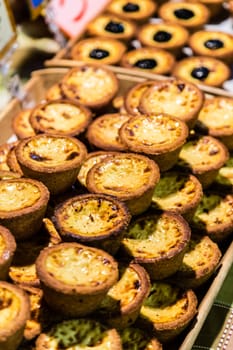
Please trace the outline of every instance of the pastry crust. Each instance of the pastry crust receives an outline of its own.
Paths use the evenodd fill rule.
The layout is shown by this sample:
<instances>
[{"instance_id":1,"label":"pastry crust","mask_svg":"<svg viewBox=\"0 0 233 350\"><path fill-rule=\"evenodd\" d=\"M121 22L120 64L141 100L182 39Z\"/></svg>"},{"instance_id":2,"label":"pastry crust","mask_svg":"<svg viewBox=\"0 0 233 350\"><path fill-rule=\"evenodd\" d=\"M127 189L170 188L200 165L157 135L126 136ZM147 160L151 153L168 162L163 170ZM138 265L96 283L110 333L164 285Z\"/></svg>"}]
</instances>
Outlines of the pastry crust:
<instances>
[{"instance_id":1,"label":"pastry crust","mask_svg":"<svg viewBox=\"0 0 233 350\"><path fill-rule=\"evenodd\" d=\"M35 135L35 132L31 124L30 123L29 118L31 113L31 109L25 109L21 111L16 115L15 116L12 121L12 127L13 131L19 139L21 139Z\"/></svg>"},{"instance_id":2,"label":"pastry crust","mask_svg":"<svg viewBox=\"0 0 233 350\"><path fill-rule=\"evenodd\" d=\"M4 226L0 226L0 280L6 280L8 277L9 268L11 264L16 248L16 243L14 237L10 231L5 227Z\"/></svg>"}]
</instances>

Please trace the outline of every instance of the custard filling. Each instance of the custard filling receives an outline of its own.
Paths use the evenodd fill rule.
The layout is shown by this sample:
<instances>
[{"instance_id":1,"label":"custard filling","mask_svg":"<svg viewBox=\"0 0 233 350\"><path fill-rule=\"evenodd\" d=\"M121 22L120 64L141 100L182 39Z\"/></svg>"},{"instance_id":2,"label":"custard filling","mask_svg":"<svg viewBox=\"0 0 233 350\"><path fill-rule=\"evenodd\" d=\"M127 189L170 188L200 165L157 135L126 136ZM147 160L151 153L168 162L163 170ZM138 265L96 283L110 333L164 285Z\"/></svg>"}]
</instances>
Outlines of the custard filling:
<instances>
[{"instance_id":1,"label":"custard filling","mask_svg":"<svg viewBox=\"0 0 233 350\"><path fill-rule=\"evenodd\" d=\"M20 300L17 295L16 295L10 290L6 288L2 287L0 289L0 301L1 299L0 308L0 321L1 327L2 329L6 327L7 328L8 327L10 322L15 320L15 319L18 315L20 310L21 304Z\"/></svg>"}]
</instances>

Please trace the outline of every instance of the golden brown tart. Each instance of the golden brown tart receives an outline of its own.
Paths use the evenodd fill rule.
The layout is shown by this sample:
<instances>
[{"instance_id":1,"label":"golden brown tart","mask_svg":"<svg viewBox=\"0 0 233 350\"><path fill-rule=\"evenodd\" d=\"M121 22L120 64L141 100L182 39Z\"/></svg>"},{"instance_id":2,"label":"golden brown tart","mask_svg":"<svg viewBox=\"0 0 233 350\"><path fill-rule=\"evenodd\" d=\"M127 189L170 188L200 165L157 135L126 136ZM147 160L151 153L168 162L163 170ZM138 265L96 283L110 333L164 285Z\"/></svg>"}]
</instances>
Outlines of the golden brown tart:
<instances>
[{"instance_id":1,"label":"golden brown tart","mask_svg":"<svg viewBox=\"0 0 233 350\"><path fill-rule=\"evenodd\" d=\"M111 13L115 15L119 16L123 18L128 19L139 22L149 19L154 14L157 8L157 4L154 1L150 0L134 0L130 1L126 0L114 0L107 6L106 10Z\"/></svg>"},{"instance_id":2,"label":"golden brown tart","mask_svg":"<svg viewBox=\"0 0 233 350\"><path fill-rule=\"evenodd\" d=\"M216 178L215 179L215 184L217 184L220 188L229 190L231 194L232 192L233 194L233 156L231 153L230 156L228 160L219 170Z\"/></svg>"},{"instance_id":3,"label":"golden brown tart","mask_svg":"<svg viewBox=\"0 0 233 350\"><path fill-rule=\"evenodd\" d=\"M82 195L75 196L63 202L55 209L54 216L54 223L63 240L76 241L81 243L98 247L107 251L111 254L115 254L119 248L121 239L124 231L128 225L131 217L125 204L116 198L101 194L84 194Z\"/></svg>"},{"instance_id":4,"label":"golden brown tart","mask_svg":"<svg viewBox=\"0 0 233 350\"><path fill-rule=\"evenodd\" d=\"M189 226L182 216L171 212L155 212L140 216L131 221L130 225L126 231L125 236L122 240L122 250L136 262L145 267L149 274L152 280L156 280L163 279L171 275L177 271L181 264L186 250L187 245L190 239L191 233Z\"/></svg>"},{"instance_id":5,"label":"golden brown tart","mask_svg":"<svg viewBox=\"0 0 233 350\"><path fill-rule=\"evenodd\" d=\"M44 183L48 188L51 194L56 194L61 193L69 189L76 180L77 175L82 162L85 159L87 151L85 146L82 142L75 138L70 136L49 134L40 134L29 138L21 140L16 149L16 157L25 176L38 179Z\"/></svg>"},{"instance_id":6,"label":"golden brown tart","mask_svg":"<svg viewBox=\"0 0 233 350\"><path fill-rule=\"evenodd\" d=\"M109 290L116 282L118 278L118 265L111 255L100 249L89 247L76 243L62 243L43 249L36 261L36 269L47 304L54 310L68 317L77 317L87 315L97 309L102 300Z\"/></svg>"},{"instance_id":7,"label":"golden brown tart","mask_svg":"<svg viewBox=\"0 0 233 350\"><path fill-rule=\"evenodd\" d=\"M96 313L98 318L112 327L119 329L123 329L133 324L139 315L140 309L146 297L148 296L150 288L150 280L148 275L144 268L138 264L132 263L128 265L124 264L120 264L119 269L119 280L110 289L102 301Z\"/></svg>"},{"instance_id":8,"label":"golden brown tart","mask_svg":"<svg viewBox=\"0 0 233 350\"><path fill-rule=\"evenodd\" d=\"M29 121L29 117L31 113L31 109L25 109L16 114L12 121L12 127L13 131L18 138L20 139L28 137L35 135L35 132Z\"/></svg>"},{"instance_id":9,"label":"golden brown tart","mask_svg":"<svg viewBox=\"0 0 233 350\"><path fill-rule=\"evenodd\" d=\"M208 7L199 2L195 1L191 1L187 2L183 1L169 1L161 5L158 11L159 17L165 21L168 21L179 24L191 31L197 30L201 28L208 22L210 17L210 13Z\"/></svg>"},{"instance_id":10,"label":"golden brown tart","mask_svg":"<svg viewBox=\"0 0 233 350\"><path fill-rule=\"evenodd\" d=\"M129 327L127 327L119 331L121 338L123 349L128 350L162 350L162 344L152 335L148 335L150 334L144 331L146 330L133 326Z\"/></svg>"},{"instance_id":11,"label":"golden brown tart","mask_svg":"<svg viewBox=\"0 0 233 350\"><path fill-rule=\"evenodd\" d=\"M222 60L227 63L231 63L233 60L233 35L222 31L206 30L202 30L194 33L190 36L188 43L192 50L195 55L202 56L207 56Z\"/></svg>"},{"instance_id":12,"label":"golden brown tart","mask_svg":"<svg viewBox=\"0 0 233 350\"><path fill-rule=\"evenodd\" d=\"M42 224L42 220L46 211L49 198L49 192L46 186L39 181L33 179L19 178L18 179L4 180L0 182L1 203L0 206L0 223L8 228L17 240L23 240L36 234L39 230Z\"/></svg>"},{"instance_id":13,"label":"golden brown tart","mask_svg":"<svg viewBox=\"0 0 233 350\"><path fill-rule=\"evenodd\" d=\"M4 143L0 145L0 170L9 171L10 171L10 169L7 163L7 158L10 150L14 147L15 147L16 143L17 142L11 142L7 143Z\"/></svg>"},{"instance_id":14,"label":"golden brown tart","mask_svg":"<svg viewBox=\"0 0 233 350\"><path fill-rule=\"evenodd\" d=\"M147 328L153 331L153 334L162 342L171 341L187 327L197 314L197 307L198 301L196 295L192 289L187 289L178 287L163 281L155 281L151 287L150 294L145 301L140 312L140 324L144 329Z\"/></svg>"},{"instance_id":15,"label":"golden brown tart","mask_svg":"<svg viewBox=\"0 0 233 350\"><path fill-rule=\"evenodd\" d=\"M95 193L102 193L115 196L126 203L132 215L135 215L143 212L150 206L154 188L159 180L160 173L157 164L152 160L145 156L134 153L119 153L104 158L94 165L87 173L86 186L89 191Z\"/></svg>"},{"instance_id":16,"label":"golden brown tart","mask_svg":"<svg viewBox=\"0 0 233 350\"><path fill-rule=\"evenodd\" d=\"M222 61L215 58L203 56L195 56L191 57L185 58L175 63L172 73L175 76L179 78L184 79L196 84L203 84L209 86L217 87L221 86L227 80L228 80L231 74L229 67Z\"/></svg>"},{"instance_id":17,"label":"golden brown tart","mask_svg":"<svg viewBox=\"0 0 233 350\"><path fill-rule=\"evenodd\" d=\"M204 104L202 108L199 113L197 123L198 128L212 136L218 138L226 145L229 150L233 150L233 99L222 96L214 97L210 99L206 99Z\"/></svg>"},{"instance_id":18,"label":"golden brown tart","mask_svg":"<svg viewBox=\"0 0 233 350\"><path fill-rule=\"evenodd\" d=\"M11 179L20 178L21 176L21 174L11 171L4 170L0 170L0 180L7 180Z\"/></svg>"},{"instance_id":19,"label":"golden brown tart","mask_svg":"<svg viewBox=\"0 0 233 350\"><path fill-rule=\"evenodd\" d=\"M182 48L186 45L188 40L189 34L188 30L182 26L178 24L166 21L161 21L157 23L148 23L139 28L137 35L138 39L143 46L155 47L156 48L163 49L170 52L175 55L180 55Z\"/></svg>"},{"instance_id":20,"label":"golden brown tart","mask_svg":"<svg viewBox=\"0 0 233 350\"><path fill-rule=\"evenodd\" d=\"M57 350L61 349L68 350L72 348L87 350L91 349L96 350L122 350L121 342L120 337L117 331L113 328L111 329L107 327L99 322L92 319L84 319L80 318L78 319L66 320L56 324L49 330L47 332L43 332L36 340L36 346L35 350L41 350L52 349Z\"/></svg>"},{"instance_id":21,"label":"golden brown tart","mask_svg":"<svg viewBox=\"0 0 233 350\"><path fill-rule=\"evenodd\" d=\"M121 127L131 116L127 114L117 113L108 113L110 114L105 114L99 117L94 119L88 127L87 129L86 136L90 144L98 149L109 151L125 151L127 148L121 140L119 136L119 131Z\"/></svg>"},{"instance_id":22,"label":"golden brown tart","mask_svg":"<svg viewBox=\"0 0 233 350\"><path fill-rule=\"evenodd\" d=\"M59 82L54 84L49 88L48 89L46 93L45 98L47 101L61 99L65 99L66 97L62 90L61 85L62 85L61 82Z\"/></svg>"},{"instance_id":23,"label":"golden brown tart","mask_svg":"<svg viewBox=\"0 0 233 350\"><path fill-rule=\"evenodd\" d=\"M198 287L205 283L213 274L216 270L220 260L222 254L217 244L212 241L207 235L199 234L201 235L194 234L192 231L192 235L186 252L184 256L183 261L180 267L172 279L173 282L181 287L184 286L187 288L191 288L193 289Z\"/></svg>"},{"instance_id":24,"label":"golden brown tart","mask_svg":"<svg viewBox=\"0 0 233 350\"><path fill-rule=\"evenodd\" d=\"M57 134L73 136L76 136L84 132L88 125L91 121L92 114L90 110L77 102L73 100L63 99L55 100L38 104L31 112L29 119L32 126L36 133Z\"/></svg>"},{"instance_id":25,"label":"golden brown tart","mask_svg":"<svg viewBox=\"0 0 233 350\"><path fill-rule=\"evenodd\" d=\"M136 24L132 21L120 17L113 14L103 13L105 14L101 14L93 20L88 24L86 29L87 33L91 36L103 37L119 39L124 40L128 40L132 39L135 34L136 30Z\"/></svg>"},{"instance_id":26,"label":"golden brown tart","mask_svg":"<svg viewBox=\"0 0 233 350\"><path fill-rule=\"evenodd\" d=\"M123 67L127 68L131 68L138 69L142 71L147 71L158 74L169 74L171 71L175 62L175 56L170 53L162 49L150 47L141 47L127 52L123 55L120 63Z\"/></svg>"},{"instance_id":27,"label":"golden brown tart","mask_svg":"<svg viewBox=\"0 0 233 350\"><path fill-rule=\"evenodd\" d=\"M218 15L220 19L223 14L224 14L224 9L228 8L227 7L226 2L225 4L224 0L198 0L198 2L200 2L207 6L210 12L210 17L211 21L212 19L215 20ZM228 0L227 2L227 3L231 1Z\"/></svg>"},{"instance_id":28,"label":"golden brown tart","mask_svg":"<svg viewBox=\"0 0 233 350\"><path fill-rule=\"evenodd\" d=\"M20 166L16 156L15 147L17 146L13 146L9 151L7 155L7 157L6 161L9 168L11 172L13 172L17 174L20 174L20 176L23 176L23 172Z\"/></svg>"},{"instance_id":29,"label":"golden brown tart","mask_svg":"<svg viewBox=\"0 0 233 350\"><path fill-rule=\"evenodd\" d=\"M162 210L168 210L180 214L188 221L190 221L202 197L203 192L201 184L196 177L191 174L185 173L178 171L174 170L170 170L161 174L159 183L156 186L153 195L152 200L152 204L154 208Z\"/></svg>"},{"instance_id":30,"label":"golden brown tart","mask_svg":"<svg viewBox=\"0 0 233 350\"><path fill-rule=\"evenodd\" d=\"M25 292L20 288L10 283L4 281L0 281L0 291L1 303L0 318L1 322L0 333L0 345L1 349L8 350L16 350L21 342L23 338L23 334L26 323L30 316L30 306L29 299Z\"/></svg>"},{"instance_id":31,"label":"golden brown tart","mask_svg":"<svg viewBox=\"0 0 233 350\"><path fill-rule=\"evenodd\" d=\"M161 171L169 170L177 161L181 147L185 142L188 135L188 128L185 122L168 114L161 113L159 114L149 114L145 115L141 114L132 117L121 126L119 133L120 139L123 141L131 152L141 153L153 159L158 165Z\"/></svg>"},{"instance_id":32,"label":"golden brown tart","mask_svg":"<svg viewBox=\"0 0 233 350\"><path fill-rule=\"evenodd\" d=\"M178 165L184 170L188 170L192 172L199 180L204 188L210 185L214 180L217 175L218 171L225 163L229 157L229 153L227 149L223 143L217 139L211 136L207 135L202 135L195 137L184 144L179 155Z\"/></svg>"},{"instance_id":33,"label":"golden brown tart","mask_svg":"<svg viewBox=\"0 0 233 350\"><path fill-rule=\"evenodd\" d=\"M107 105L113 98L117 92L119 84L115 74L106 68L96 65L86 64L79 67L72 68L64 77L61 84L61 89L64 95L69 98L73 99L77 99L80 103L88 107L96 109L100 108Z\"/></svg>"},{"instance_id":34,"label":"golden brown tart","mask_svg":"<svg viewBox=\"0 0 233 350\"><path fill-rule=\"evenodd\" d=\"M16 248L16 243L14 237L10 231L5 227L4 226L0 226L0 280L6 280L8 277L9 268L11 264Z\"/></svg>"},{"instance_id":35,"label":"golden brown tart","mask_svg":"<svg viewBox=\"0 0 233 350\"><path fill-rule=\"evenodd\" d=\"M184 121L189 127L191 129L194 125L204 101L204 97L203 93L196 85L189 82L183 79L177 79L173 78L169 79L153 82L155 83L143 93L140 100L139 109L142 113L147 114L151 114L166 113L174 116Z\"/></svg>"},{"instance_id":36,"label":"golden brown tart","mask_svg":"<svg viewBox=\"0 0 233 350\"><path fill-rule=\"evenodd\" d=\"M86 38L79 41L72 47L71 52L71 58L75 60L80 60L88 63L105 64L117 64L126 50L126 46L119 40L114 39L110 38L98 37L89 37L91 38Z\"/></svg>"}]
</instances>

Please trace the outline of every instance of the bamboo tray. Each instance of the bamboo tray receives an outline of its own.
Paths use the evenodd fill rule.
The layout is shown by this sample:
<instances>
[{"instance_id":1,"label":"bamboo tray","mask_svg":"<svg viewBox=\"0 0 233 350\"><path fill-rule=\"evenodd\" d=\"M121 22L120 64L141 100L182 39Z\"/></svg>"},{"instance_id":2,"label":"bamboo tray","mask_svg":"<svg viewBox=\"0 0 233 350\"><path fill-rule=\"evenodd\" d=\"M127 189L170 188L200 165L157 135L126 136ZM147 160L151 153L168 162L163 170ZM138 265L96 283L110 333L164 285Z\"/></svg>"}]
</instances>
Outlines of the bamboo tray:
<instances>
[{"instance_id":1,"label":"bamboo tray","mask_svg":"<svg viewBox=\"0 0 233 350\"><path fill-rule=\"evenodd\" d=\"M224 251L224 253L218 268L215 274L201 291L200 303L199 304L197 316L189 327L177 340L168 346L167 349L165 345L163 350L190 350L192 347L201 329L219 291L228 273L233 262L233 242L229 242ZM13 138L11 126L12 118L25 107L32 107L44 99L46 90L61 79L67 71L67 68L49 68L33 72L31 79L25 84L25 98L21 101L15 98L11 100L0 115L0 125L1 129L0 138L0 142L3 143ZM138 76L131 74L126 74L127 71L115 73L120 83L119 94L123 94L125 92L136 83L141 82L146 80L146 77Z\"/></svg>"}]
</instances>

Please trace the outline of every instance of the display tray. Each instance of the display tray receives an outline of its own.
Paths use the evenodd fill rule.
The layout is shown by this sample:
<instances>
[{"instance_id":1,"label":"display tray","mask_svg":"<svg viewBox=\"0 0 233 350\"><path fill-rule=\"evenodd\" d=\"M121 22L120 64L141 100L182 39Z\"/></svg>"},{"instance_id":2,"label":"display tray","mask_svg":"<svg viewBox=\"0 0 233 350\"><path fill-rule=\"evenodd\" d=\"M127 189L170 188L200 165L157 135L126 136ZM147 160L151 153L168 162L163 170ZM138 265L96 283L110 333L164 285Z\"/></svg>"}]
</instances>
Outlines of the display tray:
<instances>
[{"instance_id":1,"label":"display tray","mask_svg":"<svg viewBox=\"0 0 233 350\"><path fill-rule=\"evenodd\" d=\"M164 350L190 350L194 343L214 302L215 299L233 262L233 242L230 240L221 247L223 255L219 265L215 273L208 282L204 286L200 288L197 294L199 301L198 311L197 315L190 326L173 342L168 347L164 346ZM25 84L25 98L21 101L15 99L11 100L0 115L0 125L1 129L0 138L0 142L3 143L13 138L11 126L12 118L25 107L32 107L43 100L48 89L50 87L57 82L64 76L68 69L64 68L49 68L33 72L31 79ZM147 80L145 77L125 74L121 73L116 73L116 75L119 80L120 85L119 90L119 95L123 94L136 83Z\"/></svg>"}]
</instances>

